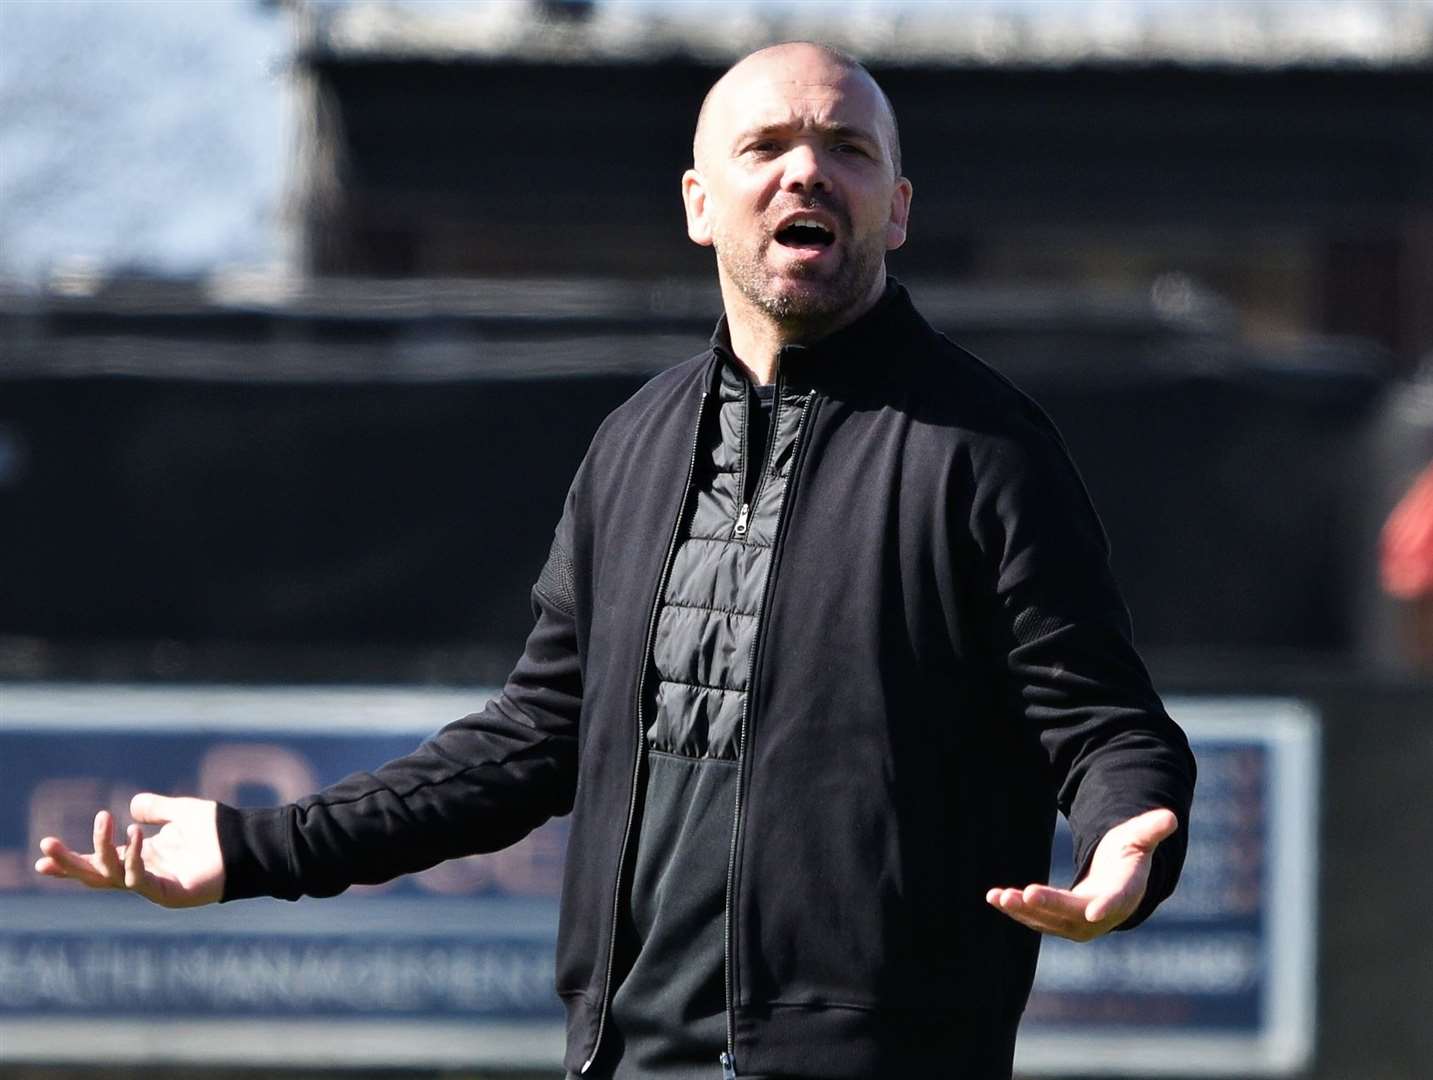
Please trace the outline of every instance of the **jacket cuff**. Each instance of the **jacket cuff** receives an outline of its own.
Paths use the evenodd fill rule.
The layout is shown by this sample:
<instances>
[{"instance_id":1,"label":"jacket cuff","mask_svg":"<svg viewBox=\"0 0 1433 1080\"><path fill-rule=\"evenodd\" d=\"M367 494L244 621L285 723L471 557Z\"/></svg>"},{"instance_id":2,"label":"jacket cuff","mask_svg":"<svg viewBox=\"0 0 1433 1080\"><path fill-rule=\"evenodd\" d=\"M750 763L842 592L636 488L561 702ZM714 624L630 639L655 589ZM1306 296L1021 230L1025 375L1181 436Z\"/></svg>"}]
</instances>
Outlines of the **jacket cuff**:
<instances>
[{"instance_id":1,"label":"jacket cuff","mask_svg":"<svg viewBox=\"0 0 1433 1080\"><path fill-rule=\"evenodd\" d=\"M221 856L224 869L224 886L220 902L264 896L295 900L300 894L290 873L283 808L240 810L223 803L217 803L216 823Z\"/></svg>"}]
</instances>

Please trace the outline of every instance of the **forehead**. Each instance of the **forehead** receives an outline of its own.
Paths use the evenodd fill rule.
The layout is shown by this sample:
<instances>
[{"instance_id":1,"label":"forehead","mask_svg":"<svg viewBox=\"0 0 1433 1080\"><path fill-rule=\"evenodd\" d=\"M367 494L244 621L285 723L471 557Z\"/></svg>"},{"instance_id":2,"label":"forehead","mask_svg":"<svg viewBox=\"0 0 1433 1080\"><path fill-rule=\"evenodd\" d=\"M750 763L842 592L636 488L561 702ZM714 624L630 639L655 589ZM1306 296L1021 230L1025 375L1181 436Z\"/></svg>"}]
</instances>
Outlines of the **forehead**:
<instances>
[{"instance_id":1,"label":"forehead","mask_svg":"<svg viewBox=\"0 0 1433 1080\"><path fill-rule=\"evenodd\" d=\"M719 88L715 118L723 139L734 137L749 129L773 126L837 126L861 130L879 138L883 133L884 104L872 80L860 70L847 69L824 58L799 57L767 59L734 68Z\"/></svg>"}]
</instances>

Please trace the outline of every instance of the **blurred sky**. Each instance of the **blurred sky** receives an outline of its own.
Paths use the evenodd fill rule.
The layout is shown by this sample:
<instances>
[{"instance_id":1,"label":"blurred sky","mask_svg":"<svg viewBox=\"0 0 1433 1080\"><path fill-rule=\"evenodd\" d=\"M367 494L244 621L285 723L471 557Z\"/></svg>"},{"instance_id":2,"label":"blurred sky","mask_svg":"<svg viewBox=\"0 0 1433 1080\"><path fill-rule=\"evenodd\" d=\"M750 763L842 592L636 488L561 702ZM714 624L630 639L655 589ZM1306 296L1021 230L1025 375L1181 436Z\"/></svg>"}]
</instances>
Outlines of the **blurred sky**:
<instances>
[{"instance_id":1,"label":"blurred sky","mask_svg":"<svg viewBox=\"0 0 1433 1080\"><path fill-rule=\"evenodd\" d=\"M287 256L282 219L285 169L292 141L285 67L292 53L291 17L272 0L0 0L0 276L35 286L59 269L133 270L162 275L202 274L219 267L281 266ZM1092 26L1120 41L1141 40L1148 18L1217 28L1200 32L1216 37L1232 25L1276 21L1295 28L1316 25L1341 42L1355 43L1367 31L1387 36L1391 12L1429 11L1433 0L956 0L935 6L928 0L600 0L598 8L665 14L670 22L702 29L720 11L722 21L799 12L803 30L817 13L831 20L885 19L891 12L950 21L1016 17L1028 25L1087 34ZM510 24L530 19L527 0L394 0L381 6L404 14L486 12ZM316 10L356 9L361 0L308 0Z\"/></svg>"},{"instance_id":2,"label":"blurred sky","mask_svg":"<svg viewBox=\"0 0 1433 1080\"><path fill-rule=\"evenodd\" d=\"M289 47L287 18L281 11L249 0L182 2L159 0L0 0L0 273L33 282L59 260L90 257L106 268L130 267L163 274L195 273L224 263L261 264L280 257L279 209L287 138L283 70Z\"/></svg>"}]
</instances>

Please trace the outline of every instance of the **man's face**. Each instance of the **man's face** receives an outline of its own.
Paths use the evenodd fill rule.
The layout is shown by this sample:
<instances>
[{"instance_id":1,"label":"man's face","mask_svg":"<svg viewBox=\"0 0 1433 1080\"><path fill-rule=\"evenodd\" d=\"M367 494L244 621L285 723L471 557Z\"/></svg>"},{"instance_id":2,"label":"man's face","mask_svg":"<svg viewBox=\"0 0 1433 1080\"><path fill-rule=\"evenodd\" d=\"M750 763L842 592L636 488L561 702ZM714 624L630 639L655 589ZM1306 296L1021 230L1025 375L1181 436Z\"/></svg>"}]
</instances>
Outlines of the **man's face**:
<instances>
[{"instance_id":1,"label":"man's face","mask_svg":"<svg viewBox=\"0 0 1433 1080\"><path fill-rule=\"evenodd\" d=\"M715 246L724 288L732 287L750 304L780 323L817 328L842 321L842 315L879 295L885 252L903 243L911 193L909 181L895 176L891 126L880 90L863 72L846 70L820 50L807 46L786 46L759 53L733 68L716 88L704 114L697 139L695 167L682 178L689 234L696 243Z\"/></svg>"}]
</instances>

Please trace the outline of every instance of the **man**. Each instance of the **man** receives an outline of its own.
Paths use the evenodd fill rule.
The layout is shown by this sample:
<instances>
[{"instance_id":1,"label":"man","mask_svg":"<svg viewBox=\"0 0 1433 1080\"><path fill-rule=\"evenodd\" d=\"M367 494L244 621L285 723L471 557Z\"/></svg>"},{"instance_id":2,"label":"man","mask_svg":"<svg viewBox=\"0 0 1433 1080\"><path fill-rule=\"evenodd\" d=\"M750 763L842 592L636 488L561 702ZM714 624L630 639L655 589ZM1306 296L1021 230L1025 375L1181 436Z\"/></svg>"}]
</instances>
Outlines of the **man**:
<instances>
[{"instance_id":1,"label":"man","mask_svg":"<svg viewBox=\"0 0 1433 1080\"><path fill-rule=\"evenodd\" d=\"M725 314L709 351L658 376L603 423L571 487L548 561L533 591L536 625L501 697L404 758L285 808L242 811L198 800L135 796L133 817L164 828L150 840L132 825L124 849L114 847L108 814L96 816L95 853L81 857L48 837L37 870L178 905L255 895L324 895L514 841L552 815L573 812L559 935L556 986L568 1012L567 1070L596 1077L1006 1077L1042 931L1082 940L1140 921L1174 888L1195 767L1129 643L1126 613L1108 574L1103 534L1055 430L1027 398L930 329L885 272L884 253L903 243L911 201L890 104L868 73L848 57L809 43L789 43L747 56L716 83L703 106L682 191L691 239L715 247ZM1071 890L1044 886L1056 806L1072 820L1080 879Z\"/></svg>"}]
</instances>

